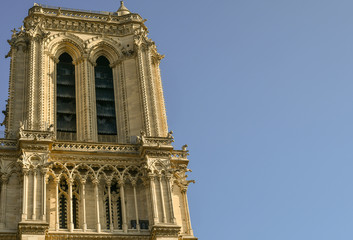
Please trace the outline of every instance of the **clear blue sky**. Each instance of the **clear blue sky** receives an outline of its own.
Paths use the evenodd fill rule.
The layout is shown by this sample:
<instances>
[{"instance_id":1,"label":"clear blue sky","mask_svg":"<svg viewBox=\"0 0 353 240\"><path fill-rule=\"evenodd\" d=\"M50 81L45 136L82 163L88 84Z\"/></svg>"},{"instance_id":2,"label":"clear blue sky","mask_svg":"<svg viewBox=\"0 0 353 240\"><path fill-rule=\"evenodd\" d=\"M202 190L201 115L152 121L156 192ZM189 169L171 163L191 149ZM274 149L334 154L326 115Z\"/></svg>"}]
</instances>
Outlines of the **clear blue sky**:
<instances>
[{"instance_id":1,"label":"clear blue sky","mask_svg":"<svg viewBox=\"0 0 353 240\"><path fill-rule=\"evenodd\" d=\"M175 146L179 148L186 143L190 146L190 168L194 170L189 176L198 182L190 186L189 197L193 228L196 236L203 240L225 239L248 240L351 240L353 236L353 0L226 0L214 1L208 0L176 1L156 0L152 1L126 0L126 7L148 19L146 23L150 31L150 36L157 44L159 52L166 55L161 65L162 78L164 86L169 126L175 133ZM30 0L7 1L0 16L0 55L5 56L9 48L6 40L10 38L12 28L19 27L28 10L34 3ZM115 11L119 6L119 0L94 1L90 0L43 0L39 3L80 9ZM9 60L0 58L1 71L0 106L4 110L4 102L7 97Z\"/></svg>"}]
</instances>

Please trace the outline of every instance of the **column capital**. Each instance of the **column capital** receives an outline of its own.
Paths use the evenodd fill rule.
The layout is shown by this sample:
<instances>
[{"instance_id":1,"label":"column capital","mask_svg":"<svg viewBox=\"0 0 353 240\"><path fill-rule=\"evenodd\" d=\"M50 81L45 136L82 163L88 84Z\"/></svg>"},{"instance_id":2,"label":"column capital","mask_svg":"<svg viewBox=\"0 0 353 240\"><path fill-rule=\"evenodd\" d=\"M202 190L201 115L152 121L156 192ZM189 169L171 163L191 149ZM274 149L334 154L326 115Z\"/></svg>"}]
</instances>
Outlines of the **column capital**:
<instances>
[{"instance_id":1,"label":"column capital","mask_svg":"<svg viewBox=\"0 0 353 240\"><path fill-rule=\"evenodd\" d=\"M136 187L137 183L137 180L133 179L132 181L131 179L131 183L133 187Z\"/></svg>"},{"instance_id":2,"label":"column capital","mask_svg":"<svg viewBox=\"0 0 353 240\"><path fill-rule=\"evenodd\" d=\"M86 183L86 179L80 179L80 183L83 185L87 184Z\"/></svg>"},{"instance_id":3,"label":"column capital","mask_svg":"<svg viewBox=\"0 0 353 240\"><path fill-rule=\"evenodd\" d=\"M119 187L120 186L124 186L125 182L124 179L122 179L118 180Z\"/></svg>"},{"instance_id":4,"label":"column capital","mask_svg":"<svg viewBox=\"0 0 353 240\"><path fill-rule=\"evenodd\" d=\"M2 175L1 178L1 180L3 184L7 184L9 180L9 177L6 175Z\"/></svg>"},{"instance_id":5,"label":"column capital","mask_svg":"<svg viewBox=\"0 0 353 240\"><path fill-rule=\"evenodd\" d=\"M45 176L49 170L48 168L41 168L41 170L40 170L43 176L44 175Z\"/></svg>"},{"instance_id":6,"label":"column capital","mask_svg":"<svg viewBox=\"0 0 353 240\"><path fill-rule=\"evenodd\" d=\"M69 178L67 182L69 182L67 183L72 185L74 183L74 179L73 178Z\"/></svg>"},{"instance_id":7,"label":"column capital","mask_svg":"<svg viewBox=\"0 0 353 240\"><path fill-rule=\"evenodd\" d=\"M58 177L55 177L54 179L54 183L57 184L59 184L60 180Z\"/></svg>"},{"instance_id":8,"label":"column capital","mask_svg":"<svg viewBox=\"0 0 353 240\"><path fill-rule=\"evenodd\" d=\"M110 187L112 183L113 182L109 179L105 181L107 182L106 183L108 187Z\"/></svg>"},{"instance_id":9,"label":"column capital","mask_svg":"<svg viewBox=\"0 0 353 240\"><path fill-rule=\"evenodd\" d=\"M29 174L29 169L28 168L24 168L22 169L23 175L28 176Z\"/></svg>"},{"instance_id":10,"label":"column capital","mask_svg":"<svg viewBox=\"0 0 353 240\"><path fill-rule=\"evenodd\" d=\"M94 185L98 185L99 183L99 179L95 178L95 180L94 178L92 182Z\"/></svg>"}]
</instances>

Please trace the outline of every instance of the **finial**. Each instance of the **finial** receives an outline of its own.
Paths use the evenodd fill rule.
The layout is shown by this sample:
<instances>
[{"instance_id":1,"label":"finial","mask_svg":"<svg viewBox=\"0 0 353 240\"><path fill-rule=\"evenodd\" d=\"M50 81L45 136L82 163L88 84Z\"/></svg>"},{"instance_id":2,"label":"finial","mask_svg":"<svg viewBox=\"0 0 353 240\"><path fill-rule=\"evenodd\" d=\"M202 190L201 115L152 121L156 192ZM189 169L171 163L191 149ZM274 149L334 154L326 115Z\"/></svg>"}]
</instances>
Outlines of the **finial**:
<instances>
[{"instance_id":1,"label":"finial","mask_svg":"<svg viewBox=\"0 0 353 240\"><path fill-rule=\"evenodd\" d=\"M120 1L120 7L117 12L118 14L118 16L122 16L125 15L130 14L130 11L125 7L124 2L125 1Z\"/></svg>"}]
</instances>

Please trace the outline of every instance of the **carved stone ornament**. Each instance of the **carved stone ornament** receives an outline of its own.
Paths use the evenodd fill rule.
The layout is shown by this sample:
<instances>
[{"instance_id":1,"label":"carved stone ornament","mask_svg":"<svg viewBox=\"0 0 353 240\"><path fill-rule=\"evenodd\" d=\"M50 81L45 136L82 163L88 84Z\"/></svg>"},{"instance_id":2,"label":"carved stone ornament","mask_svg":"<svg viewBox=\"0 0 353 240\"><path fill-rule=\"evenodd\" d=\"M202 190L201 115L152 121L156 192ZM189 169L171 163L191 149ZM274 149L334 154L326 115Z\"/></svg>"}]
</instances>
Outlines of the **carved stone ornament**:
<instances>
[{"instance_id":1,"label":"carved stone ornament","mask_svg":"<svg viewBox=\"0 0 353 240\"><path fill-rule=\"evenodd\" d=\"M19 223L19 227L18 232L19 230L19 235L46 235L44 234L48 231L49 225L48 223L27 223L23 222L25 223Z\"/></svg>"},{"instance_id":2,"label":"carved stone ornament","mask_svg":"<svg viewBox=\"0 0 353 240\"><path fill-rule=\"evenodd\" d=\"M155 225L152 227L151 234L151 239L154 240L158 238L159 237L175 237L175 239L178 239L178 237L181 227L179 226L167 226L159 225Z\"/></svg>"}]
</instances>

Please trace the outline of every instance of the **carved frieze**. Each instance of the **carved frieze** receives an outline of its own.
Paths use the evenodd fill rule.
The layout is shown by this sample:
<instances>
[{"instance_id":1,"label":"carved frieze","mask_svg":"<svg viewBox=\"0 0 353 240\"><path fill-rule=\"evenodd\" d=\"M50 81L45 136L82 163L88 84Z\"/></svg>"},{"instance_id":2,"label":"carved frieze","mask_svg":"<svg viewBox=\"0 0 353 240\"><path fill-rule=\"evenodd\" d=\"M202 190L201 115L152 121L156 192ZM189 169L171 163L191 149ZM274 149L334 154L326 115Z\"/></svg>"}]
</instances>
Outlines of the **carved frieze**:
<instances>
[{"instance_id":1,"label":"carved frieze","mask_svg":"<svg viewBox=\"0 0 353 240\"><path fill-rule=\"evenodd\" d=\"M166 238L167 237L173 237L178 240L178 236L181 228L180 226L167 226L159 225L155 225L152 227L151 234L151 239L153 240L158 239L158 237Z\"/></svg>"},{"instance_id":2,"label":"carved frieze","mask_svg":"<svg viewBox=\"0 0 353 240\"><path fill-rule=\"evenodd\" d=\"M30 223L22 222L24 223L19 223L18 230L19 235L46 235L44 234L48 231L49 225L48 223Z\"/></svg>"}]
</instances>

